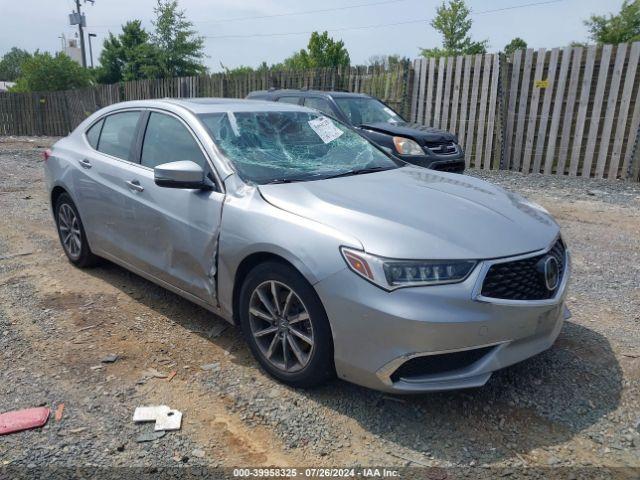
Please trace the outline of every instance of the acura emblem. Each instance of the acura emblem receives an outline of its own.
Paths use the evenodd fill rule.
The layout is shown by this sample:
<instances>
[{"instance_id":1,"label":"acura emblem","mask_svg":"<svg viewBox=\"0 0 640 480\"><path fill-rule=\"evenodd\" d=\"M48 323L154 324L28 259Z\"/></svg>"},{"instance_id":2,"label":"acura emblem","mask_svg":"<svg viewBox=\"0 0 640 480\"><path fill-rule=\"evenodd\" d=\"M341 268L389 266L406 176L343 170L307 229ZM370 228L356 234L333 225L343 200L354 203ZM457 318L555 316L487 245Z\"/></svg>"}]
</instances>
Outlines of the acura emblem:
<instances>
[{"instance_id":1,"label":"acura emblem","mask_svg":"<svg viewBox=\"0 0 640 480\"><path fill-rule=\"evenodd\" d=\"M558 286L560 278L559 271L559 265L557 259L553 256L550 255L543 258L538 264L538 270L541 274L543 276L546 288L550 291L554 291Z\"/></svg>"}]
</instances>

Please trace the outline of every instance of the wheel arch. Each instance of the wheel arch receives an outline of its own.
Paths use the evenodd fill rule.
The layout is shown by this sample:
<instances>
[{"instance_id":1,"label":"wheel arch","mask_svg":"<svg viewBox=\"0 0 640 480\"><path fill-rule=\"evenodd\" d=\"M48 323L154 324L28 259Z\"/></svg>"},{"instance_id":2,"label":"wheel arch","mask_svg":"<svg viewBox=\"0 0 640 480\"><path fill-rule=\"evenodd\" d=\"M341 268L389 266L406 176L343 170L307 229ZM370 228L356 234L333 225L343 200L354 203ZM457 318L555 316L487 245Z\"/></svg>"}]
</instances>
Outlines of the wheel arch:
<instances>
[{"instance_id":1,"label":"wheel arch","mask_svg":"<svg viewBox=\"0 0 640 480\"><path fill-rule=\"evenodd\" d=\"M240 293L243 284L247 276L254 268L263 263L271 261L282 263L296 270L309 282L309 279L296 265L284 257L275 253L266 251L252 253L245 257L239 264L234 276L232 298L232 318L235 325L239 325L240 323L238 315L239 311L239 305Z\"/></svg>"}]
</instances>

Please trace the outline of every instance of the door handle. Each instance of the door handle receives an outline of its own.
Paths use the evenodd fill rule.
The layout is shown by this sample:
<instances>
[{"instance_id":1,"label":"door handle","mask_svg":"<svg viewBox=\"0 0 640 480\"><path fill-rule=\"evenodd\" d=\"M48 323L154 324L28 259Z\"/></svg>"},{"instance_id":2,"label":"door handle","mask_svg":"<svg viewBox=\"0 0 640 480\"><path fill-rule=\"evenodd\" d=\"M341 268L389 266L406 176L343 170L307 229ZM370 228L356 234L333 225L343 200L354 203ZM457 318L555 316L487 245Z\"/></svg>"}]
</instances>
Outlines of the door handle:
<instances>
[{"instance_id":1,"label":"door handle","mask_svg":"<svg viewBox=\"0 0 640 480\"><path fill-rule=\"evenodd\" d=\"M135 191L140 192L144 191L144 187L140 185L139 181L137 180L130 180L132 181L127 181L126 183L130 189Z\"/></svg>"},{"instance_id":2,"label":"door handle","mask_svg":"<svg viewBox=\"0 0 640 480\"><path fill-rule=\"evenodd\" d=\"M79 160L80 165L84 168L86 169L90 169L92 166L91 162L87 159L81 159L83 160Z\"/></svg>"}]
</instances>

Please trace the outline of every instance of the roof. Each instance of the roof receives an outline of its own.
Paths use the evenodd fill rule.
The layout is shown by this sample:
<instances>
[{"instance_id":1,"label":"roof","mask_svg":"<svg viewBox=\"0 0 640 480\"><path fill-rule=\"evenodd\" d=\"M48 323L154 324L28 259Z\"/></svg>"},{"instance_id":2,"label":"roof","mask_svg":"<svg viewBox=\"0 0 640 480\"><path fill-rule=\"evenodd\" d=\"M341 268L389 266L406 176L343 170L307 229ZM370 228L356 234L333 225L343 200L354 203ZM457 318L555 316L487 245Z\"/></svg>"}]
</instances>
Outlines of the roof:
<instances>
[{"instance_id":1,"label":"roof","mask_svg":"<svg viewBox=\"0 0 640 480\"><path fill-rule=\"evenodd\" d=\"M370 97L369 95L362 93L339 91L326 91L318 90L296 89L272 89L268 90L263 90L251 92L249 95L268 95L268 96L285 94L300 95L310 94L322 96L331 96L336 98L347 97L355 97L366 98Z\"/></svg>"},{"instance_id":2,"label":"roof","mask_svg":"<svg viewBox=\"0 0 640 480\"><path fill-rule=\"evenodd\" d=\"M278 103L262 100L253 100L222 98L162 98L164 99L143 100L119 103L111 106L115 108L130 107L159 107L169 105L177 106L186 109L195 114L212 113L234 111L232 112L279 111L314 111L304 107L291 104L282 103Z\"/></svg>"}]
</instances>

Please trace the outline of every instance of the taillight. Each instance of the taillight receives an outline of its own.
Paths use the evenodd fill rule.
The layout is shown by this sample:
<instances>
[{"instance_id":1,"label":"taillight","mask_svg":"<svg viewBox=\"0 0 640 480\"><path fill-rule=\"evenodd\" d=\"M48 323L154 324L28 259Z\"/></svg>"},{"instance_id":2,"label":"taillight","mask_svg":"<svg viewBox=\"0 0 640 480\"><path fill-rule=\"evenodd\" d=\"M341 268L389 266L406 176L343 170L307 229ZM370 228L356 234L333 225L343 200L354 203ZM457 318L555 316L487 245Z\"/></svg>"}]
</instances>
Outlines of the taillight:
<instances>
[{"instance_id":1,"label":"taillight","mask_svg":"<svg viewBox=\"0 0 640 480\"><path fill-rule=\"evenodd\" d=\"M43 151L43 160L46 162L52 155L52 153L50 149L47 149Z\"/></svg>"}]
</instances>

